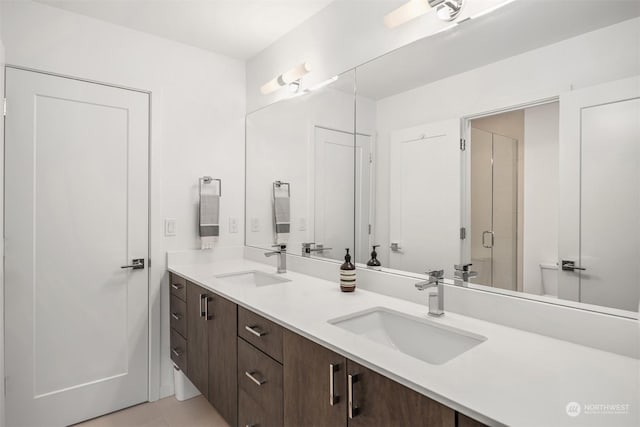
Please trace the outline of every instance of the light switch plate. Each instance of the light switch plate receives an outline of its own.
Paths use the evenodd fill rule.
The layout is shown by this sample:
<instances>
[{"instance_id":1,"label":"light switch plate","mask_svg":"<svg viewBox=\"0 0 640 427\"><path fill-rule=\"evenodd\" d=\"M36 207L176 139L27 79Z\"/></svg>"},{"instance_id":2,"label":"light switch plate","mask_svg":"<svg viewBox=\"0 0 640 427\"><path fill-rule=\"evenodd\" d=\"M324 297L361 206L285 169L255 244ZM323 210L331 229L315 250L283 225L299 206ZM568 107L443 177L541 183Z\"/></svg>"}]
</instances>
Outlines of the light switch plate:
<instances>
[{"instance_id":1,"label":"light switch plate","mask_svg":"<svg viewBox=\"0 0 640 427\"><path fill-rule=\"evenodd\" d=\"M176 234L176 219L174 218L167 218L164 220L164 224L165 236L175 236Z\"/></svg>"},{"instance_id":2,"label":"light switch plate","mask_svg":"<svg viewBox=\"0 0 640 427\"><path fill-rule=\"evenodd\" d=\"M259 232L260 230L260 222L258 218L252 218L251 221L251 231L254 232Z\"/></svg>"},{"instance_id":3,"label":"light switch plate","mask_svg":"<svg viewBox=\"0 0 640 427\"><path fill-rule=\"evenodd\" d=\"M238 219L234 217L230 217L229 220L229 233L238 233Z\"/></svg>"}]
</instances>

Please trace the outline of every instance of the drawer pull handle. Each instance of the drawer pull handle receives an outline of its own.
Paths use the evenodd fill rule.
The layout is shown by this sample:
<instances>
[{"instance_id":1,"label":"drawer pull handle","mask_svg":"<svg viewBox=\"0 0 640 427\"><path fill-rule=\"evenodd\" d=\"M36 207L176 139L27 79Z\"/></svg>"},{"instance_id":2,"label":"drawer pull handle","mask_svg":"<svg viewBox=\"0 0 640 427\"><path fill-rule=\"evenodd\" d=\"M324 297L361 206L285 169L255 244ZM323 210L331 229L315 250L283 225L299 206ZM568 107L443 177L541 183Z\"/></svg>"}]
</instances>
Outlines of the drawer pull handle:
<instances>
[{"instance_id":1,"label":"drawer pull handle","mask_svg":"<svg viewBox=\"0 0 640 427\"><path fill-rule=\"evenodd\" d=\"M177 313L173 313L172 311L171 316L172 318L176 320L179 320L183 318L183 316Z\"/></svg>"},{"instance_id":2,"label":"drawer pull handle","mask_svg":"<svg viewBox=\"0 0 640 427\"><path fill-rule=\"evenodd\" d=\"M176 348L172 348L171 350L173 354L177 357L180 357L183 353L183 352Z\"/></svg>"},{"instance_id":3,"label":"drawer pull handle","mask_svg":"<svg viewBox=\"0 0 640 427\"><path fill-rule=\"evenodd\" d=\"M209 320L213 318L213 317L209 312L209 301L211 301L211 299L209 296L205 296L204 303L205 308L204 313L205 320Z\"/></svg>"},{"instance_id":4,"label":"drawer pull handle","mask_svg":"<svg viewBox=\"0 0 640 427\"><path fill-rule=\"evenodd\" d=\"M358 373L353 375L349 374L348 377L348 415L350 419L352 419L359 414L360 410L354 403L354 393L353 384L359 381Z\"/></svg>"},{"instance_id":5,"label":"drawer pull handle","mask_svg":"<svg viewBox=\"0 0 640 427\"><path fill-rule=\"evenodd\" d=\"M205 315L205 311L204 306L203 304L206 297L206 295L205 294L201 294L199 295L200 301L200 317L204 317Z\"/></svg>"},{"instance_id":6,"label":"drawer pull handle","mask_svg":"<svg viewBox=\"0 0 640 427\"><path fill-rule=\"evenodd\" d=\"M263 337L261 336L267 335L267 332L263 331L262 330L257 328L257 326L247 326L249 325L245 326L245 330L258 337Z\"/></svg>"},{"instance_id":7,"label":"drawer pull handle","mask_svg":"<svg viewBox=\"0 0 640 427\"><path fill-rule=\"evenodd\" d=\"M256 372L247 372L246 370L245 374L249 379L257 385L260 386L266 383L268 381L264 380L260 380L258 379L254 376Z\"/></svg>"},{"instance_id":8,"label":"drawer pull handle","mask_svg":"<svg viewBox=\"0 0 640 427\"><path fill-rule=\"evenodd\" d=\"M176 290L179 290L183 288L183 285L181 285L173 283L172 285L171 283L171 287Z\"/></svg>"},{"instance_id":9,"label":"drawer pull handle","mask_svg":"<svg viewBox=\"0 0 640 427\"><path fill-rule=\"evenodd\" d=\"M330 405L333 406L339 402L339 397L335 393L335 373L339 371L339 364L329 364L329 375L330 383L329 381L330 393Z\"/></svg>"}]
</instances>

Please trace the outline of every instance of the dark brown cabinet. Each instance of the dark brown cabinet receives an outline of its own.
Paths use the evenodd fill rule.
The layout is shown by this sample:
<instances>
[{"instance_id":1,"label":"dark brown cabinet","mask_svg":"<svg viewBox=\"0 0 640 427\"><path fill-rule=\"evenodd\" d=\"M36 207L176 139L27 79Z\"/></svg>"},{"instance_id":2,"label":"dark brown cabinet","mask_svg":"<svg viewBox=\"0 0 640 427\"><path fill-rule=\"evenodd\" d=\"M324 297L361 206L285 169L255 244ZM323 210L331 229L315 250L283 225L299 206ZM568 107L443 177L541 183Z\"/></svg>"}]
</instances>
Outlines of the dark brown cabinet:
<instances>
[{"instance_id":1,"label":"dark brown cabinet","mask_svg":"<svg viewBox=\"0 0 640 427\"><path fill-rule=\"evenodd\" d=\"M347 365L348 423L349 427L365 426L369 427L414 426L455 427L455 411L420 394L396 382L358 364L348 360Z\"/></svg>"},{"instance_id":2,"label":"dark brown cabinet","mask_svg":"<svg viewBox=\"0 0 640 427\"><path fill-rule=\"evenodd\" d=\"M457 421L457 427L487 427L486 425L478 421L464 415L460 413L456 413Z\"/></svg>"},{"instance_id":3,"label":"dark brown cabinet","mask_svg":"<svg viewBox=\"0 0 640 427\"><path fill-rule=\"evenodd\" d=\"M208 293L201 287L187 281L186 297L187 313L186 317L188 334L187 345L187 363L188 369L186 373L188 377L194 385L204 396L208 398L208 330L208 320L205 312L205 308L207 303Z\"/></svg>"},{"instance_id":4,"label":"dark brown cabinet","mask_svg":"<svg viewBox=\"0 0 640 427\"><path fill-rule=\"evenodd\" d=\"M237 422L237 362L238 358L236 333L237 329L237 307L234 303L214 294L209 294L206 311L210 318L208 322L208 373L209 377L208 386L209 395L208 400L231 426L235 426Z\"/></svg>"},{"instance_id":5,"label":"dark brown cabinet","mask_svg":"<svg viewBox=\"0 0 640 427\"><path fill-rule=\"evenodd\" d=\"M346 359L339 355L295 333L285 330L283 351L284 363L284 425L289 427L306 426L346 426Z\"/></svg>"}]
</instances>

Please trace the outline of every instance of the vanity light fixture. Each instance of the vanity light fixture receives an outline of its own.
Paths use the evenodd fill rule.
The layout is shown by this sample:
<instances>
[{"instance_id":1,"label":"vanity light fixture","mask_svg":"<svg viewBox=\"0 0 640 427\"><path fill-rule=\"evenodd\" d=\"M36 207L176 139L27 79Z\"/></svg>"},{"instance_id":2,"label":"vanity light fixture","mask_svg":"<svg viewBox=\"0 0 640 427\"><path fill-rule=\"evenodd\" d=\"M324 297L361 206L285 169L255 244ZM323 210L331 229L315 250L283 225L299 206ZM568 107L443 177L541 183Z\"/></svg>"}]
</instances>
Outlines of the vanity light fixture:
<instances>
[{"instance_id":1,"label":"vanity light fixture","mask_svg":"<svg viewBox=\"0 0 640 427\"><path fill-rule=\"evenodd\" d=\"M384 23L388 28L392 29L427 13L430 9L434 8L439 19L446 21L450 21L458 17L464 4L464 0L409 0L408 2L388 14L384 18Z\"/></svg>"},{"instance_id":2,"label":"vanity light fixture","mask_svg":"<svg viewBox=\"0 0 640 427\"><path fill-rule=\"evenodd\" d=\"M311 71L311 66L306 62L305 62L281 74L265 84L261 88L261 93L264 95L274 92L284 86L297 82L299 88L300 83L300 79Z\"/></svg>"}]
</instances>

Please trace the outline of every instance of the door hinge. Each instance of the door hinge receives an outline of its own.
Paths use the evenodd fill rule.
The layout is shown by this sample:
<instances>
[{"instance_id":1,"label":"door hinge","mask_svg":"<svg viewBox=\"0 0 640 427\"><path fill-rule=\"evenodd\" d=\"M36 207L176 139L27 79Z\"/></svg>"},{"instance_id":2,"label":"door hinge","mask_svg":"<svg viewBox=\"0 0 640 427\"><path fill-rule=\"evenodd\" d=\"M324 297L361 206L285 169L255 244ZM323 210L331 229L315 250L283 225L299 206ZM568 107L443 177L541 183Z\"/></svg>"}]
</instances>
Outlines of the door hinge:
<instances>
[{"instance_id":1,"label":"door hinge","mask_svg":"<svg viewBox=\"0 0 640 427\"><path fill-rule=\"evenodd\" d=\"M370 235L372 231L372 225L370 224L368 224L368 234Z\"/></svg>"},{"instance_id":2,"label":"door hinge","mask_svg":"<svg viewBox=\"0 0 640 427\"><path fill-rule=\"evenodd\" d=\"M7 99L5 98L3 98L3 116L7 117L6 116L7 108Z\"/></svg>"},{"instance_id":3,"label":"door hinge","mask_svg":"<svg viewBox=\"0 0 640 427\"><path fill-rule=\"evenodd\" d=\"M369 162L370 164L373 163L372 153L369 153Z\"/></svg>"},{"instance_id":4,"label":"door hinge","mask_svg":"<svg viewBox=\"0 0 640 427\"><path fill-rule=\"evenodd\" d=\"M148 268L151 268L151 258L148 258Z\"/></svg>"},{"instance_id":5,"label":"door hinge","mask_svg":"<svg viewBox=\"0 0 640 427\"><path fill-rule=\"evenodd\" d=\"M466 140L462 138L460 140L460 149L461 151L465 151L466 149Z\"/></svg>"},{"instance_id":6,"label":"door hinge","mask_svg":"<svg viewBox=\"0 0 640 427\"><path fill-rule=\"evenodd\" d=\"M466 239L466 229L465 227L461 227L460 230L460 239L462 240Z\"/></svg>"}]
</instances>

